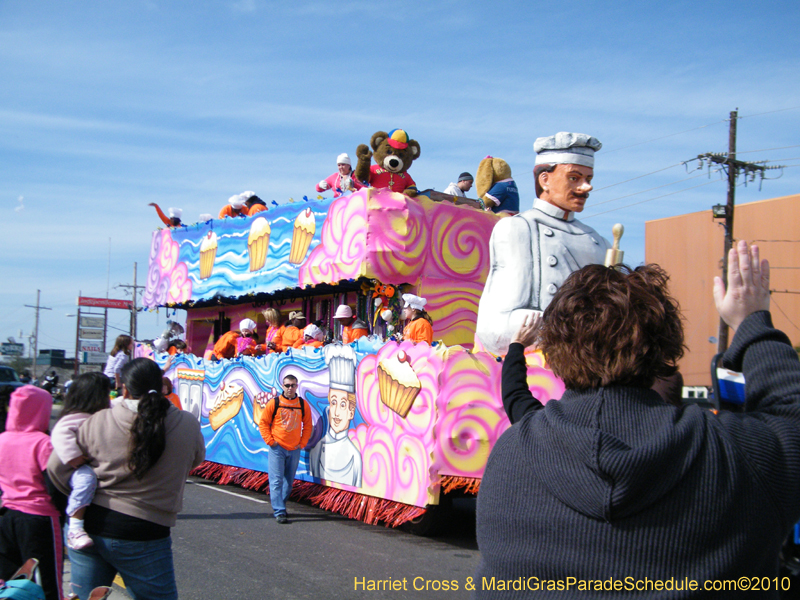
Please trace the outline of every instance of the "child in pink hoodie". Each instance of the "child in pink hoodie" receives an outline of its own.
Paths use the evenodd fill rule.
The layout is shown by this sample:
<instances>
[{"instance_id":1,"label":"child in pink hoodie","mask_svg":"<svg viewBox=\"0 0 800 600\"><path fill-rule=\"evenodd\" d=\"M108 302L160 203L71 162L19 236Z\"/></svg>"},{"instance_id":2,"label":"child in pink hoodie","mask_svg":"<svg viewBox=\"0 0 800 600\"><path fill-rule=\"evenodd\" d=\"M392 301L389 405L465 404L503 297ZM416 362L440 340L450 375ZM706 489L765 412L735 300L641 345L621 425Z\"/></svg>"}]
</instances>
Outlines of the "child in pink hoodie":
<instances>
[{"instance_id":1,"label":"child in pink hoodie","mask_svg":"<svg viewBox=\"0 0 800 600\"><path fill-rule=\"evenodd\" d=\"M29 558L39 559L43 587L47 600L60 600L63 596L62 586L63 558L62 536L58 511L47 490L44 473L52 450L48 429L53 401L49 393L35 386L25 385L15 390L11 396L5 433L0 434L0 487L3 505L0 511L0 579L8 579Z\"/></svg>"}]
</instances>

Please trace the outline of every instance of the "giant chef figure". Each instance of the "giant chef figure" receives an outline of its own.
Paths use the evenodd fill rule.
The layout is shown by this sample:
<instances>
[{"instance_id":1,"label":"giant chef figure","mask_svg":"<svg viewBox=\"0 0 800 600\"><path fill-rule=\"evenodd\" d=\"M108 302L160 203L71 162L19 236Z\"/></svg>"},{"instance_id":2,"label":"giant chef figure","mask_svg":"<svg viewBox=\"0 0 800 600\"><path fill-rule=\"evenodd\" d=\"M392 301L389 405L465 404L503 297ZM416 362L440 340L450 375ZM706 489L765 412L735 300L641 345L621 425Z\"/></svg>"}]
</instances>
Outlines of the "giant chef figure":
<instances>
[{"instance_id":1,"label":"giant chef figure","mask_svg":"<svg viewBox=\"0 0 800 600\"><path fill-rule=\"evenodd\" d=\"M526 315L545 309L562 283L572 272L589 264L604 263L606 250L612 246L592 228L575 219L575 213L582 211L592 187L594 153L602 147L597 139L585 134L561 132L553 136L537 139L533 146L537 154L534 172L537 196L531 210L499 221L492 232L490 244L490 270L479 306L476 334L486 350L496 354L505 354L513 334L518 331Z\"/></svg>"},{"instance_id":2,"label":"giant chef figure","mask_svg":"<svg viewBox=\"0 0 800 600\"><path fill-rule=\"evenodd\" d=\"M330 381L328 415L328 428L324 437L310 450L309 463L311 473L314 477L361 488L362 476L362 458L359 451L350 439L348 433L351 422L354 418L357 402L355 393L356 353L350 345L332 344L323 348L324 356L329 369Z\"/></svg>"}]
</instances>

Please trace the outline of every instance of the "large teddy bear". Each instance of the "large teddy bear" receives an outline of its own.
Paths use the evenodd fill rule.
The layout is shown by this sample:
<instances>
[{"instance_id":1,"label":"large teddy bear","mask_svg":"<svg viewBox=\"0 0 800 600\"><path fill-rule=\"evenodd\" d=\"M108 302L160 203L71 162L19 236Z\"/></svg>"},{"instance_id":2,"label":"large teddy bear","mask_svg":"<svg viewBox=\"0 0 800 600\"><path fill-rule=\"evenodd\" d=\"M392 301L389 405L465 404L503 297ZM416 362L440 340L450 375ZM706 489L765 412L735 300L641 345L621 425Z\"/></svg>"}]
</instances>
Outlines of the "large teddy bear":
<instances>
[{"instance_id":1,"label":"large teddy bear","mask_svg":"<svg viewBox=\"0 0 800 600\"><path fill-rule=\"evenodd\" d=\"M478 196L484 203L486 211L490 210L496 213L506 211L515 213L519 212L519 195L516 184L512 178L510 166L504 159L488 156L479 165L475 181Z\"/></svg>"},{"instance_id":2,"label":"large teddy bear","mask_svg":"<svg viewBox=\"0 0 800 600\"><path fill-rule=\"evenodd\" d=\"M370 144L373 150L371 153L367 144L362 144L357 147L356 154L358 161L355 173L356 178L375 188L389 188L395 192L401 192L408 196L413 197L417 195L417 189L414 181L407 172L412 163L420 154L420 147L417 141L410 139L407 133L401 129L395 129L388 133L379 131L372 135ZM371 165L371 160L373 156L377 164Z\"/></svg>"}]
</instances>

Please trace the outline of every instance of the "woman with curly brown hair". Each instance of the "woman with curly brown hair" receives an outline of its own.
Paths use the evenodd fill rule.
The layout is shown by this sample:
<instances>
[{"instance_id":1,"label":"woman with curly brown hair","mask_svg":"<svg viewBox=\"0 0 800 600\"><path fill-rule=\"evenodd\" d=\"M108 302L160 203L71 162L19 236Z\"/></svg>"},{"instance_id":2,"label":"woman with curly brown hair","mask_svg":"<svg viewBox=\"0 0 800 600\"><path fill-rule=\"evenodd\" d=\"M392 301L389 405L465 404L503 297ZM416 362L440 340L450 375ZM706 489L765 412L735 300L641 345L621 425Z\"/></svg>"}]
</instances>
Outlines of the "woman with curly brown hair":
<instances>
[{"instance_id":1,"label":"woman with curly brown hair","mask_svg":"<svg viewBox=\"0 0 800 600\"><path fill-rule=\"evenodd\" d=\"M683 329L678 304L668 295L666 274L657 266L607 268L596 264L582 268L567 279L539 320L528 318L513 340L502 369L503 401L513 425L496 444L488 461L477 503L477 536L482 558L478 573L477 598L503 591L503 598L526 597L533 591L561 591L559 597L606 596L611 592L634 591L636 597L697 597L710 595L706 582L751 578L777 578L780 546L791 526L800 519L800 362L786 335L772 327L769 311L769 264L759 260L758 248L742 242L729 254L728 291L718 277L713 293L720 316L737 332L724 359L725 367L744 372L746 382L746 413L712 412L695 405L677 407L666 403L650 388L655 380L673 374L683 351ZM567 384L563 397L544 406L531 395L526 379L525 347L536 343L552 369Z\"/></svg>"}]
</instances>

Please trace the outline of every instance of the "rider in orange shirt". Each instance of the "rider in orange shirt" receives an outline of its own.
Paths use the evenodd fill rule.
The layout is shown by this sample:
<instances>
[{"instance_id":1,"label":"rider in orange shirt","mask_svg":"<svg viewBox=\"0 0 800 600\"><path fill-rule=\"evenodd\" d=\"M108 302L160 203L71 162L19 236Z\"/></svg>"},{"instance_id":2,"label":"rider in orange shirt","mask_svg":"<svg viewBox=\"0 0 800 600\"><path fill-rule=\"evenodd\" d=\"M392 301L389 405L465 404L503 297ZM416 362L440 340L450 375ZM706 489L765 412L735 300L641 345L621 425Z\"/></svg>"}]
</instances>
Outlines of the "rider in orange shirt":
<instances>
[{"instance_id":1,"label":"rider in orange shirt","mask_svg":"<svg viewBox=\"0 0 800 600\"><path fill-rule=\"evenodd\" d=\"M303 336L302 332L306 324L306 318L301 311L294 311L289 313L289 321L286 326L283 333L281 351L285 352L289 348L293 347L297 348L302 345Z\"/></svg>"},{"instance_id":2,"label":"rider in orange shirt","mask_svg":"<svg viewBox=\"0 0 800 600\"><path fill-rule=\"evenodd\" d=\"M312 323L312 324L307 325L303 331L303 339L302 344L298 347L308 347L319 348L323 346L324 336L324 332L319 327Z\"/></svg>"},{"instance_id":3,"label":"rider in orange shirt","mask_svg":"<svg viewBox=\"0 0 800 600\"><path fill-rule=\"evenodd\" d=\"M402 315L403 319L410 319L410 321L403 331L403 339L416 343L424 341L432 346L433 338L432 320L424 309L428 300L412 294L403 294L404 307Z\"/></svg>"},{"instance_id":4,"label":"rider in orange shirt","mask_svg":"<svg viewBox=\"0 0 800 600\"><path fill-rule=\"evenodd\" d=\"M257 196L253 191L246 191L241 194L241 196L245 201L248 212L248 216L251 216L260 212L265 211L268 209L264 201Z\"/></svg>"},{"instance_id":5,"label":"rider in orange shirt","mask_svg":"<svg viewBox=\"0 0 800 600\"><path fill-rule=\"evenodd\" d=\"M362 321L356 318L350 306L346 305L339 305L333 318L342 324L342 341L345 345L351 343L362 337L367 336L369 332L366 324Z\"/></svg>"},{"instance_id":6,"label":"rider in orange shirt","mask_svg":"<svg viewBox=\"0 0 800 600\"><path fill-rule=\"evenodd\" d=\"M245 200L240 193L229 198L228 205L224 206L220 211L219 216L220 219L227 217L249 216L249 211L245 204Z\"/></svg>"}]
</instances>

